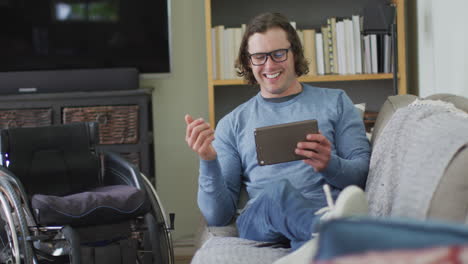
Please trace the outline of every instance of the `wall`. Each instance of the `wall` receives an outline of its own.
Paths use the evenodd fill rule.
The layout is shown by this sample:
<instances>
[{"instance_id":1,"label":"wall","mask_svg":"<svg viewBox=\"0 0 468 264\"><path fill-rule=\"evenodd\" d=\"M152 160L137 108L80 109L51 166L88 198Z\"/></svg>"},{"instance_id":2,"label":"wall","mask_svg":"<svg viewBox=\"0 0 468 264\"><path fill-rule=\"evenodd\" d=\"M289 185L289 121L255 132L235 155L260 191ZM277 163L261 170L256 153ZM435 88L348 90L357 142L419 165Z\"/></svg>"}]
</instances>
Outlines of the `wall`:
<instances>
[{"instance_id":1,"label":"wall","mask_svg":"<svg viewBox=\"0 0 468 264\"><path fill-rule=\"evenodd\" d=\"M418 0L416 13L417 17L417 55L419 90L419 95L423 97L435 93L451 93L466 96L468 96L468 52L466 48L468 45L468 31L466 28L466 10L468 10L468 2L465 0Z\"/></svg>"},{"instance_id":2,"label":"wall","mask_svg":"<svg viewBox=\"0 0 468 264\"><path fill-rule=\"evenodd\" d=\"M203 0L171 0L172 46L172 73L169 77L160 79L144 79L141 83L141 87L154 87L153 102L153 116L157 189L167 214L171 212L176 213L175 230L173 237L175 242L185 241L193 236L199 217L199 211L196 202L196 196L198 173L198 158L185 144L185 126L184 117L185 113L190 113L196 117L200 116L208 120L207 80L206 72L204 4Z\"/></svg>"}]
</instances>

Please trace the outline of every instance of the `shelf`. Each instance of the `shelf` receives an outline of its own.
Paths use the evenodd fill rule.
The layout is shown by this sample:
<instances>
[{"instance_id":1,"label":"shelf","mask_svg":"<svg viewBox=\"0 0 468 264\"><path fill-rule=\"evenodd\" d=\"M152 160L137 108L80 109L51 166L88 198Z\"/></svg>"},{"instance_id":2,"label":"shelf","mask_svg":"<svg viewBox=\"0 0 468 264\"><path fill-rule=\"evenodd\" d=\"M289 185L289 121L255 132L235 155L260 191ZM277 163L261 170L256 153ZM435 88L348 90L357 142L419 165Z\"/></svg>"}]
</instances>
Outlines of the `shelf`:
<instances>
[{"instance_id":1,"label":"shelf","mask_svg":"<svg viewBox=\"0 0 468 264\"><path fill-rule=\"evenodd\" d=\"M376 80L380 80L393 79L393 74L391 73L382 74L384 73L380 74L365 74L343 75L333 75L311 76L304 76L300 78L299 79L300 82L330 82L337 81L335 82L344 81L355 81Z\"/></svg>"},{"instance_id":2,"label":"shelf","mask_svg":"<svg viewBox=\"0 0 468 264\"><path fill-rule=\"evenodd\" d=\"M389 73L384 74L366 74L344 75L333 75L311 76L304 76L298 79L301 82L329 82L352 81L375 80L385 80L393 78L393 74ZM213 80L213 85L217 86L240 85L244 85L248 83L241 79L231 79L229 80Z\"/></svg>"}]
</instances>

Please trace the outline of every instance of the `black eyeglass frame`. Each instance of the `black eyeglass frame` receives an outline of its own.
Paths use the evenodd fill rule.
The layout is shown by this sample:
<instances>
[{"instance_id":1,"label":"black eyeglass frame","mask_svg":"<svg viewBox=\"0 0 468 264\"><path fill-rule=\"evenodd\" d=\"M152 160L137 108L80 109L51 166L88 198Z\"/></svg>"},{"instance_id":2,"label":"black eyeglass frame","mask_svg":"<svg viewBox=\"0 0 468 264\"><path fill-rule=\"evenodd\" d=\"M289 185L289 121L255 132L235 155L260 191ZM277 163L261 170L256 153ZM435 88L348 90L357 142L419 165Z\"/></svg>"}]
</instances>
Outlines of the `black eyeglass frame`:
<instances>
[{"instance_id":1,"label":"black eyeglass frame","mask_svg":"<svg viewBox=\"0 0 468 264\"><path fill-rule=\"evenodd\" d=\"M265 52L250 54L248 54L248 57L253 66L259 66L264 65L267 61L269 56L274 62L276 62L278 63L286 61L288 58L288 53L290 49L291 51L291 47L287 48L274 50L270 52ZM257 55L265 55L265 59L264 59L263 63L257 64L254 63L251 57ZM284 59L280 59L280 60L274 58L273 54L281 51L285 51L285 54Z\"/></svg>"}]
</instances>

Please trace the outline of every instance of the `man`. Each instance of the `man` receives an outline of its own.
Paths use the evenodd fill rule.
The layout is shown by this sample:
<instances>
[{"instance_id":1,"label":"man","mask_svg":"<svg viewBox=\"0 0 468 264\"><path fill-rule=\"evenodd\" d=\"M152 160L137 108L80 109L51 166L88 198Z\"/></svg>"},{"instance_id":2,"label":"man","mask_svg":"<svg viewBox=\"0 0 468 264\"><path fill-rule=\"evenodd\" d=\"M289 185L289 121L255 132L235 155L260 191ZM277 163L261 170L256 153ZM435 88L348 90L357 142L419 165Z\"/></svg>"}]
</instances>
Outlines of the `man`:
<instances>
[{"instance_id":1,"label":"man","mask_svg":"<svg viewBox=\"0 0 468 264\"><path fill-rule=\"evenodd\" d=\"M240 237L260 241L279 242L290 241L294 250L310 239L323 215L314 213L327 205L326 196L322 189L324 185L331 185L331 194L335 199L341 190L350 185L364 186L369 165L370 149L362 121L348 96L342 90L319 88L300 83L296 78L309 72L300 41L295 30L283 15L275 13L266 13L255 17L247 27L241 43L237 65L238 73L252 84L258 84L261 90L257 95L238 107L219 121L216 132L202 119L193 120L188 114L185 118L187 125L186 142L201 157L198 198L198 204L209 225L226 226L236 214L236 206L242 184L246 185L250 200L236 221ZM320 134L308 134L306 142L299 142L295 151L299 155L304 156L304 160L265 166L259 166L257 162L254 135L254 128L309 119L318 119ZM351 188L344 197L340 195L335 212L327 214L327 218L347 215L363 210L363 206L354 204L365 202L363 192Z\"/></svg>"}]
</instances>

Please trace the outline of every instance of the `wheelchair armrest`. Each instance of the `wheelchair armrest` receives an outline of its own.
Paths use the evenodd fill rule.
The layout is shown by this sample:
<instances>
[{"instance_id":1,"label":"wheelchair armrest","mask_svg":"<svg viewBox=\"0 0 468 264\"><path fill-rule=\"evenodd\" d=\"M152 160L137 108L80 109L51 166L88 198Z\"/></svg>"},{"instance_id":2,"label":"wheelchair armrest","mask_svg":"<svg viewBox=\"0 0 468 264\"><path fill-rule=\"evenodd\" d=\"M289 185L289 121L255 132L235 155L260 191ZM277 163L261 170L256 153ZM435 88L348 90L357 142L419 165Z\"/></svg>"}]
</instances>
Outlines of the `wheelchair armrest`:
<instances>
[{"instance_id":1,"label":"wheelchair armrest","mask_svg":"<svg viewBox=\"0 0 468 264\"><path fill-rule=\"evenodd\" d=\"M120 184L133 186L139 189L143 189L143 184L141 181L140 173L134 165L127 161L117 154L112 152L103 151L104 159L104 172L103 183L106 185L118 185Z\"/></svg>"}]
</instances>

